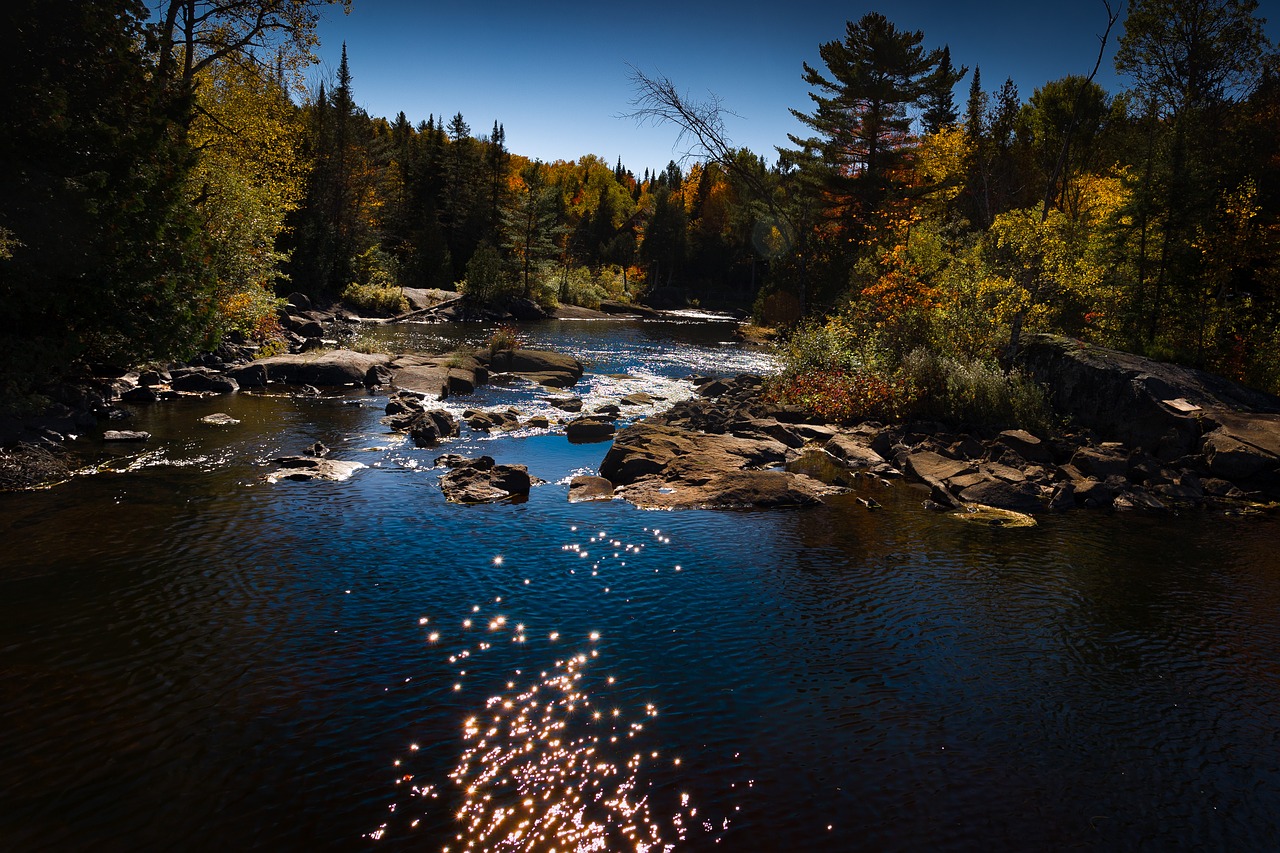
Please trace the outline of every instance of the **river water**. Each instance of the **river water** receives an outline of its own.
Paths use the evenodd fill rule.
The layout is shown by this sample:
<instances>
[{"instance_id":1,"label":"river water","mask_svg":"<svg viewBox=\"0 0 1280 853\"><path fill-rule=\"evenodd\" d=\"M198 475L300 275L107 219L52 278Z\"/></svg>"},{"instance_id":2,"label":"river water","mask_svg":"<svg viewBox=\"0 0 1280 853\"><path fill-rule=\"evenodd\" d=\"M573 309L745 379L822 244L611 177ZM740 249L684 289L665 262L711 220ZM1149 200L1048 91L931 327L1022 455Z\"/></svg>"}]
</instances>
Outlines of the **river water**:
<instances>
[{"instance_id":1,"label":"river water","mask_svg":"<svg viewBox=\"0 0 1280 853\"><path fill-rule=\"evenodd\" d=\"M0 496L0 846L7 850L780 850L1275 849L1280 835L1280 531L1278 521L1080 513L1046 516L1035 529L981 529L922 508L922 494L903 484L868 491L884 508L870 513L849 496L808 511L644 512L618 502L569 505L566 479L600 464L608 444L569 445L562 435L534 430L493 437L467 432L446 450L525 464L544 481L524 503L461 507L443 501L431 450L413 449L377 423L386 399L357 390L314 398L244 394L137 408L134 427L154 433L145 451L114 451L103 471L46 491ZM524 330L530 344L573 352L590 365L579 392L592 404L642 389L672 399L689 394L686 375L768 369L767 357L732 345L731 324L694 320L666 322L554 322ZM270 460L318 441L366 467L344 482L265 482ZM370 330L396 349L442 350L485 338L482 327L405 326ZM468 404L549 413L543 392L521 384L483 388ZM217 410L242 421L228 428L197 422Z\"/></svg>"}]
</instances>

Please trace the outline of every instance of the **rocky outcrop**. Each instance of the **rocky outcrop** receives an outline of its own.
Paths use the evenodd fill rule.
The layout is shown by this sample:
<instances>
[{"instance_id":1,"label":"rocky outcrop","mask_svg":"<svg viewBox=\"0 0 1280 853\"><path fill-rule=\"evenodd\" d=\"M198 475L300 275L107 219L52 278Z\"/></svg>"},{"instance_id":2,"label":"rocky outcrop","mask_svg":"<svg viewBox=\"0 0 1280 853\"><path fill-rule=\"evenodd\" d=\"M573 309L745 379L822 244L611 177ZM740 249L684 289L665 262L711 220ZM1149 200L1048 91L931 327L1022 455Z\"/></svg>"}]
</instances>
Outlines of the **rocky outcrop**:
<instances>
[{"instance_id":1,"label":"rocky outcrop","mask_svg":"<svg viewBox=\"0 0 1280 853\"><path fill-rule=\"evenodd\" d=\"M642 421L620 431L601 465L599 474L614 485L618 495L643 508L714 508L801 506L816 504L822 497L840 490L812 478L777 468L788 458L789 448L773 439L698 432L678 426Z\"/></svg>"},{"instance_id":2,"label":"rocky outcrop","mask_svg":"<svg viewBox=\"0 0 1280 853\"><path fill-rule=\"evenodd\" d=\"M387 381L396 388L433 396L442 399L451 396L463 396L473 393L476 387L488 381L488 370L476 357L460 353L439 356L423 355L407 355L396 358L388 364L390 375Z\"/></svg>"},{"instance_id":3,"label":"rocky outcrop","mask_svg":"<svg viewBox=\"0 0 1280 853\"><path fill-rule=\"evenodd\" d=\"M1197 452L1203 435L1223 426L1222 417L1240 413L1280 415L1280 399L1246 388L1214 374L1082 343L1068 338L1040 334L1027 336L1019 353L1019 363L1048 388L1054 408L1104 437L1169 461Z\"/></svg>"},{"instance_id":4,"label":"rocky outcrop","mask_svg":"<svg viewBox=\"0 0 1280 853\"><path fill-rule=\"evenodd\" d=\"M450 502L466 504L488 503L528 497L533 481L524 465L497 465L490 456L482 456L477 459L460 459L456 457L441 457L441 463L453 465L452 470L441 477L440 484L446 497Z\"/></svg>"}]
</instances>

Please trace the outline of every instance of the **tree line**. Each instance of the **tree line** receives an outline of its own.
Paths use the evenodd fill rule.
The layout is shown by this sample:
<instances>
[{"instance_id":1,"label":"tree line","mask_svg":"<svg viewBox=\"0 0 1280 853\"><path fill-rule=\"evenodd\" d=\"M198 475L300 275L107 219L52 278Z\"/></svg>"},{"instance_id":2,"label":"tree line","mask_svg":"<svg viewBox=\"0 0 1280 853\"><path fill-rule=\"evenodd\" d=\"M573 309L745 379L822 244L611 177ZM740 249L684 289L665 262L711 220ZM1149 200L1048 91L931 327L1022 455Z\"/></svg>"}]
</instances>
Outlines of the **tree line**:
<instances>
[{"instance_id":1,"label":"tree line","mask_svg":"<svg viewBox=\"0 0 1280 853\"><path fill-rule=\"evenodd\" d=\"M675 122L701 156L640 174L594 155L544 164L508 150L502 121L476 133L461 113L418 121L370 116L360 106L345 48L335 78L311 92L301 90L324 0L166 0L151 10L135 0L11 0L0 15L5 172L0 176L0 293L13 333L0 338L0 379L8 393L25 391L75 361L143 362L190 355L230 334L268 340L281 294L295 289L389 312L405 308L400 287L462 289L472 301L597 304L607 298L752 304L759 321L790 327L810 317L836 331L848 364L900 359L920 346L974 359L997 359L1024 330L1045 329L1212 368L1263 387L1280 388L1280 69L1253 0L1138 0L1130 5L1115 61L1131 88L1110 94L1083 72L1044 83L1025 100L1011 80L987 89L976 61L971 69L875 12L848 23L842 37L819 46L820 64L800 66L812 100L794 111L805 129L767 157L734 146L725 134L718 102L693 103L669 80L637 74L636 118Z\"/></svg>"}]
</instances>

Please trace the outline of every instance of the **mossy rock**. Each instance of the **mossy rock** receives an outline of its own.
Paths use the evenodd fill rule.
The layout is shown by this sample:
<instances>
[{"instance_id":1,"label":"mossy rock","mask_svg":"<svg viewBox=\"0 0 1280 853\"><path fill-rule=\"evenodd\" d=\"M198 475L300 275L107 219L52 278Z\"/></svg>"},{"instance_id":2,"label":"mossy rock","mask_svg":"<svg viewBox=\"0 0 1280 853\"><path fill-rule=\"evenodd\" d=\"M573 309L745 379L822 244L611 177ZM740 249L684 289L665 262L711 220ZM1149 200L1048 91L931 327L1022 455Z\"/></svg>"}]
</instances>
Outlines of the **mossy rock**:
<instances>
[{"instance_id":1,"label":"mossy rock","mask_svg":"<svg viewBox=\"0 0 1280 853\"><path fill-rule=\"evenodd\" d=\"M1033 517L1027 514L979 504L968 504L963 509L950 513L951 517L973 524L982 526L1003 528L1026 527L1033 527L1038 524Z\"/></svg>"}]
</instances>

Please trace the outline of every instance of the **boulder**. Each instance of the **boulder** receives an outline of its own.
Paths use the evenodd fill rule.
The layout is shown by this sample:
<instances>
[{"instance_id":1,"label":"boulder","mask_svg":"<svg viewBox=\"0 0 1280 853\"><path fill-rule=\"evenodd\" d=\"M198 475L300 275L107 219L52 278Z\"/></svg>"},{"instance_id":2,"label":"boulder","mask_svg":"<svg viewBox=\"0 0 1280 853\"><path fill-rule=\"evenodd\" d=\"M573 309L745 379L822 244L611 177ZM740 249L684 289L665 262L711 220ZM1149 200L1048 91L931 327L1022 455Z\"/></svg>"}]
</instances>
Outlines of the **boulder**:
<instances>
[{"instance_id":1,"label":"boulder","mask_svg":"<svg viewBox=\"0 0 1280 853\"><path fill-rule=\"evenodd\" d=\"M368 354L345 350L324 351L272 356L230 370L229 375L239 383L240 387L260 387L269 382L290 384L323 386L364 385L373 367L389 365L391 357L385 354Z\"/></svg>"},{"instance_id":2,"label":"boulder","mask_svg":"<svg viewBox=\"0 0 1280 853\"><path fill-rule=\"evenodd\" d=\"M408 434L416 447L433 447L443 439L457 436L459 432L458 423L451 413L442 409L419 412L407 428Z\"/></svg>"},{"instance_id":3,"label":"boulder","mask_svg":"<svg viewBox=\"0 0 1280 853\"><path fill-rule=\"evenodd\" d=\"M716 509L805 507L820 504L823 497L843 491L805 475L775 470L710 470L703 464L680 464L667 471L665 476L645 478L619 489L617 494L640 508L654 509L703 508Z\"/></svg>"},{"instance_id":4,"label":"boulder","mask_svg":"<svg viewBox=\"0 0 1280 853\"><path fill-rule=\"evenodd\" d=\"M836 434L823 446L826 451L850 468L871 468L886 463L885 459L857 436L846 434Z\"/></svg>"},{"instance_id":5,"label":"boulder","mask_svg":"<svg viewBox=\"0 0 1280 853\"><path fill-rule=\"evenodd\" d=\"M216 413L204 416L199 419L201 423L219 426L229 426L239 424L240 420L236 419L225 413Z\"/></svg>"},{"instance_id":6,"label":"boulder","mask_svg":"<svg viewBox=\"0 0 1280 853\"><path fill-rule=\"evenodd\" d=\"M755 439L693 432L674 427L644 421L627 426L617 433L613 445L600 466L600 474L617 485L630 484L642 477L660 473L677 460L690 458L710 468L733 470L782 464L787 458L787 447L772 439Z\"/></svg>"},{"instance_id":7,"label":"boulder","mask_svg":"<svg viewBox=\"0 0 1280 853\"><path fill-rule=\"evenodd\" d=\"M495 502L528 496L532 481L524 465L497 465L491 457L482 456L477 459L456 461L452 469L440 479L441 488L449 502L468 504Z\"/></svg>"},{"instance_id":8,"label":"boulder","mask_svg":"<svg viewBox=\"0 0 1280 853\"><path fill-rule=\"evenodd\" d=\"M602 477L586 475L575 476L570 482L568 498L570 502L579 502L603 500L612 500L614 496L614 486L610 481Z\"/></svg>"},{"instance_id":9,"label":"boulder","mask_svg":"<svg viewBox=\"0 0 1280 853\"><path fill-rule=\"evenodd\" d=\"M1261 414L1247 416L1233 413L1217 413L1213 419L1220 425L1206 436L1201 450L1210 473L1217 477L1231 481L1250 480L1277 472L1280 467L1280 416Z\"/></svg>"},{"instance_id":10,"label":"boulder","mask_svg":"<svg viewBox=\"0 0 1280 853\"><path fill-rule=\"evenodd\" d=\"M1112 449L1089 447L1081 447L1073 455L1069 464L1083 474L1103 481L1110 476L1127 476L1129 467L1128 457Z\"/></svg>"},{"instance_id":11,"label":"boulder","mask_svg":"<svg viewBox=\"0 0 1280 853\"><path fill-rule=\"evenodd\" d=\"M583 374L583 366L576 358L564 354L547 351L517 348L489 353L483 351L476 356L489 370L514 374L548 387L569 388L576 384Z\"/></svg>"},{"instance_id":12,"label":"boulder","mask_svg":"<svg viewBox=\"0 0 1280 853\"><path fill-rule=\"evenodd\" d=\"M1005 430L998 435L996 441L1011 449L1024 459L1031 462L1051 462L1053 458L1051 447L1039 438L1024 430Z\"/></svg>"},{"instance_id":13,"label":"boulder","mask_svg":"<svg viewBox=\"0 0 1280 853\"><path fill-rule=\"evenodd\" d=\"M574 413L582 411L583 405L583 399L576 397L569 397L565 398L547 398L547 402L552 406L563 411Z\"/></svg>"},{"instance_id":14,"label":"boulder","mask_svg":"<svg viewBox=\"0 0 1280 853\"><path fill-rule=\"evenodd\" d=\"M476 387L488 380L488 373L480 361L472 356L459 353L441 356L413 355L398 357L388 365L391 372L390 383L400 389L437 397L441 399L448 396L462 396L472 394Z\"/></svg>"},{"instance_id":15,"label":"boulder","mask_svg":"<svg viewBox=\"0 0 1280 853\"><path fill-rule=\"evenodd\" d=\"M619 402L623 406L629 406L634 407L650 405L656 401L652 395L644 392L636 392L622 397Z\"/></svg>"},{"instance_id":16,"label":"boulder","mask_svg":"<svg viewBox=\"0 0 1280 853\"><path fill-rule=\"evenodd\" d=\"M233 379L214 372L195 371L174 377L171 383L171 388L178 391L221 394L234 392L239 390L239 384Z\"/></svg>"},{"instance_id":17,"label":"boulder","mask_svg":"<svg viewBox=\"0 0 1280 853\"><path fill-rule=\"evenodd\" d=\"M573 419L565 425L566 436L571 443L588 443L608 440L614 436L616 428L613 420L606 416L589 415Z\"/></svg>"}]
</instances>

